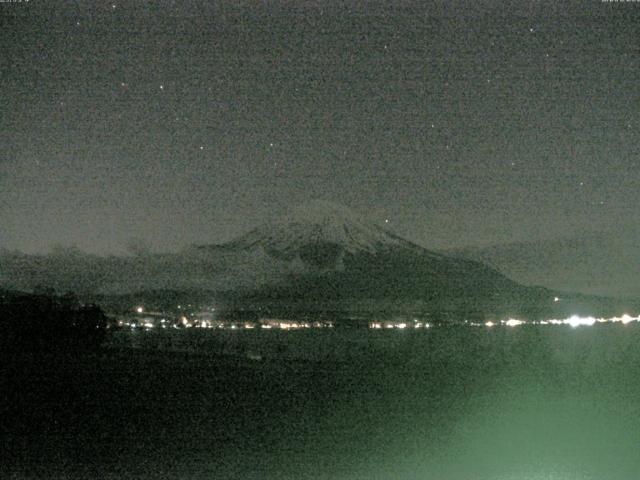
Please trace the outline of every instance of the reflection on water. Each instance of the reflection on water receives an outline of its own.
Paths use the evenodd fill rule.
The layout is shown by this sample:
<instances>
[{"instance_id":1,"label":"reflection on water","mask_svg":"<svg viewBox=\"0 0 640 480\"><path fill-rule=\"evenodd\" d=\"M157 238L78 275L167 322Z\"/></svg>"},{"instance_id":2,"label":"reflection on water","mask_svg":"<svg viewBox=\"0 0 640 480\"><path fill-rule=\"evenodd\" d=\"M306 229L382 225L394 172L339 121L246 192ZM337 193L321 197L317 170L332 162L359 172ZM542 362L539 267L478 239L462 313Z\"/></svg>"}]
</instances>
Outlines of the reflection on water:
<instances>
[{"instance_id":1,"label":"reflection on water","mask_svg":"<svg viewBox=\"0 0 640 480\"><path fill-rule=\"evenodd\" d=\"M112 346L139 348L114 349L98 363L100 381L94 384L88 374L78 389L84 398L95 399L93 410L76 427L76 435L42 436L37 443L51 455L47 472L60 471L59 478L69 478L69 472L108 478L393 479L492 480L593 479L633 480L640 468L640 324L596 324L588 328L572 328L567 325L482 328L460 327L407 330L331 329L289 332L256 330L238 332L189 329L184 331L120 332L112 339ZM94 445L91 469L72 441L83 437L82 445Z\"/></svg>"},{"instance_id":2,"label":"reflection on water","mask_svg":"<svg viewBox=\"0 0 640 480\"><path fill-rule=\"evenodd\" d=\"M250 351L260 362L253 367L285 384L291 382L292 393L301 400L292 411L282 413L286 421L275 426L266 420L269 431L255 446L263 451L260 457L239 467L245 474L276 478L300 478L577 479L631 479L639 470L640 408L640 328L636 325L595 325L590 328L521 325L517 328L437 328L419 331L342 330L291 332L182 332L168 340L150 333L137 332L136 345L149 348L168 347L196 351L244 355ZM312 367L294 364L300 360L316 360L315 375L302 386L287 378ZM259 401L269 401L269 392L258 392Z\"/></svg>"}]
</instances>

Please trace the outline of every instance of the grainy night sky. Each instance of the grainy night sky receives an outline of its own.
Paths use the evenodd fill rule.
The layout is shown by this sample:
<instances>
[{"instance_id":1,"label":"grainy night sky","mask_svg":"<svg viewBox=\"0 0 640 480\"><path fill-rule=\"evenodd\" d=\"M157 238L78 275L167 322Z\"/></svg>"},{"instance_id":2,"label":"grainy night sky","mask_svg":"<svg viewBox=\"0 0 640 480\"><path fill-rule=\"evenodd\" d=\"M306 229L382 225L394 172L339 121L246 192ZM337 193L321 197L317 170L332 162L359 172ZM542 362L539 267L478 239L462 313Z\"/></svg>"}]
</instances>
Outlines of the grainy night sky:
<instances>
[{"instance_id":1,"label":"grainy night sky","mask_svg":"<svg viewBox=\"0 0 640 480\"><path fill-rule=\"evenodd\" d=\"M93 253L121 253L130 238L141 238L157 250L176 250L188 244L224 242L292 204L318 197L347 205L400 233L430 248L545 238L621 226L640 220L638 203L640 119L640 3L572 2L393 2L393 6L372 2L121 2L0 2L1 74L0 247L43 253L56 244L74 245Z\"/></svg>"}]
</instances>

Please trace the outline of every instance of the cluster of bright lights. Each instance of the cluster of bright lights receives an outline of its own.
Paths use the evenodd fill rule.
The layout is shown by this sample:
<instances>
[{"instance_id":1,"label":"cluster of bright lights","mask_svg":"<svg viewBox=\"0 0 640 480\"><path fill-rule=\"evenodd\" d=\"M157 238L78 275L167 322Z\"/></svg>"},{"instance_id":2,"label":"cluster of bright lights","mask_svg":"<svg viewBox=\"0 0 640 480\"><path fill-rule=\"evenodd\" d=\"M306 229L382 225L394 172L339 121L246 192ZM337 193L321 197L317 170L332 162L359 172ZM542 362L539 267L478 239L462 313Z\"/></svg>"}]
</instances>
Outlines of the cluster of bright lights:
<instances>
[{"instance_id":1,"label":"cluster of bright lights","mask_svg":"<svg viewBox=\"0 0 640 480\"><path fill-rule=\"evenodd\" d=\"M267 329L293 330L315 328L330 328L334 326L333 322L325 321L294 321L278 319L264 319L257 322L237 322L215 321L203 319L192 319L183 314L173 326L165 318L161 319L159 324L148 318L131 321L119 320L118 325L134 329L138 327L149 329L159 326L166 329L168 325L177 328L212 328L236 330L241 329L252 329L256 328ZM567 325L575 328L583 326L592 326L598 323L621 323L625 325L634 322L640 322L640 316L633 316L625 314L618 317L602 318L574 315L564 319L554 319L535 321L527 321L514 318L509 318L505 320L480 322L464 321L465 325L491 328L497 326L516 327L524 324L539 325ZM429 329L432 325L414 318L413 321L403 320L372 321L367 325L371 329ZM146 313L144 306L135 306L134 311L139 314ZM560 301L560 297L554 297L554 302ZM178 309L183 309L184 305L178 305ZM209 307L209 311L214 311L214 307ZM149 312L153 315L158 315L157 313Z\"/></svg>"},{"instance_id":2,"label":"cluster of bright lights","mask_svg":"<svg viewBox=\"0 0 640 480\"><path fill-rule=\"evenodd\" d=\"M408 328L419 329L425 328L427 329L431 327L430 323L421 322L414 319L413 323L404 321L389 321L383 322L379 321L369 322L369 329L410 329Z\"/></svg>"},{"instance_id":3,"label":"cluster of bright lights","mask_svg":"<svg viewBox=\"0 0 640 480\"><path fill-rule=\"evenodd\" d=\"M334 327L333 322L321 321L316 321L312 322L306 321L298 321L276 320L267 320L262 322L260 326L261 329L271 329L292 330L309 329L330 328Z\"/></svg>"},{"instance_id":4,"label":"cluster of bright lights","mask_svg":"<svg viewBox=\"0 0 640 480\"><path fill-rule=\"evenodd\" d=\"M619 317L599 318L589 316L583 317L576 315L574 315L565 319L554 319L531 322L527 322L515 319L510 319L501 321L500 324L511 327L514 327L526 323L530 323L536 325L568 325L572 327L587 326L592 326L597 323L618 323L627 324L633 322L640 322L640 316L633 317L627 314L625 314ZM485 326L490 327L496 324L492 322L486 322Z\"/></svg>"},{"instance_id":5,"label":"cluster of bright lights","mask_svg":"<svg viewBox=\"0 0 640 480\"><path fill-rule=\"evenodd\" d=\"M311 324L308 322L291 322L283 321L276 324L276 328L279 328L283 330L298 329L302 329L311 328Z\"/></svg>"},{"instance_id":6,"label":"cluster of bright lights","mask_svg":"<svg viewBox=\"0 0 640 480\"><path fill-rule=\"evenodd\" d=\"M596 323L596 319L593 317L580 317L575 315L562 322L569 325L573 327L584 326L591 326Z\"/></svg>"},{"instance_id":7,"label":"cluster of bright lights","mask_svg":"<svg viewBox=\"0 0 640 480\"><path fill-rule=\"evenodd\" d=\"M617 323L628 324L632 322L640 322L640 316L635 317L625 314L619 317L599 318L589 316L583 317L576 315L563 319L554 319L538 321L527 321L514 318L498 321L487 321L483 323L465 321L464 324L476 327L484 326L490 328L498 326L516 327L522 325L528 324L533 325L567 325L575 328L582 326L592 326L597 323ZM416 322L412 324L403 322L369 322L369 329L395 329L418 328L430 328L431 324L428 323Z\"/></svg>"},{"instance_id":8,"label":"cluster of bright lights","mask_svg":"<svg viewBox=\"0 0 640 480\"><path fill-rule=\"evenodd\" d=\"M513 327L518 326L526 322L521 320L510 318L504 322L504 325L511 327Z\"/></svg>"},{"instance_id":9,"label":"cluster of bright lights","mask_svg":"<svg viewBox=\"0 0 640 480\"><path fill-rule=\"evenodd\" d=\"M290 330L307 329L330 328L334 326L332 322L306 322L282 321L266 323L246 322L228 322L224 321L192 320L183 315L177 322L170 325L175 329L189 328L210 329L247 330L252 330L258 328L267 330L271 329ZM158 326L162 328L167 328L167 319L162 319L158 325L153 321L148 318L143 321L126 321L122 320L118 321L118 325L122 327L125 326L134 329L138 327L148 329L152 329Z\"/></svg>"}]
</instances>

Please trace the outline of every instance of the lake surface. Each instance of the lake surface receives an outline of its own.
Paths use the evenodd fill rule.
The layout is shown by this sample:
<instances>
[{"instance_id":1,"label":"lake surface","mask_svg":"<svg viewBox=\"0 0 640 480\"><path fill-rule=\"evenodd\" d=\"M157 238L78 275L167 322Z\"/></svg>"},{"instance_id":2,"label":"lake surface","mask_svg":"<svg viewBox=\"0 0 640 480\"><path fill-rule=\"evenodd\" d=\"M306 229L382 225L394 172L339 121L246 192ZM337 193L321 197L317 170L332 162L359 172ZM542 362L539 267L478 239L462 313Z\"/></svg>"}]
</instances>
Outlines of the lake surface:
<instances>
[{"instance_id":1,"label":"lake surface","mask_svg":"<svg viewBox=\"0 0 640 480\"><path fill-rule=\"evenodd\" d=\"M640 471L640 325L603 324L590 327L532 326L480 328L440 327L419 331L373 331L365 329L337 329L298 331L230 331L206 330L117 332L102 353L78 358L16 359L3 366L4 405L2 477L13 478L197 478L314 479L440 479L444 480L521 479L635 479Z\"/></svg>"}]
</instances>

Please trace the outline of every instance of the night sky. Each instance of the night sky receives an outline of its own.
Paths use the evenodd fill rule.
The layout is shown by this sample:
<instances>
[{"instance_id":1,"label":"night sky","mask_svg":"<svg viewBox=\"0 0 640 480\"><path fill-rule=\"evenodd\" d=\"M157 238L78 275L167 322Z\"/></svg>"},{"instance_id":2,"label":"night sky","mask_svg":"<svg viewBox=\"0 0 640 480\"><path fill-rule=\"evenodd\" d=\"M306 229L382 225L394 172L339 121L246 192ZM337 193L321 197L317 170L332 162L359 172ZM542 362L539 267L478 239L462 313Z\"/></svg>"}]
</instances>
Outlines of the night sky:
<instances>
[{"instance_id":1,"label":"night sky","mask_svg":"<svg viewBox=\"0 0 640 480\"><path fill-rule=\"evenodd\" d=\"M160 251L175 251L191 243L216 243L231 239L290 206L316 197L344 204L430 248L542 239L619 228L639 222L640 138L640 3L448 1L444 2L257 2L155 1L74 2L35 0L0 4L0 146L0 247L45 253L55 245L74 245L91 253L122 253L134 237Z\"/></svg>"}]
</instances>

